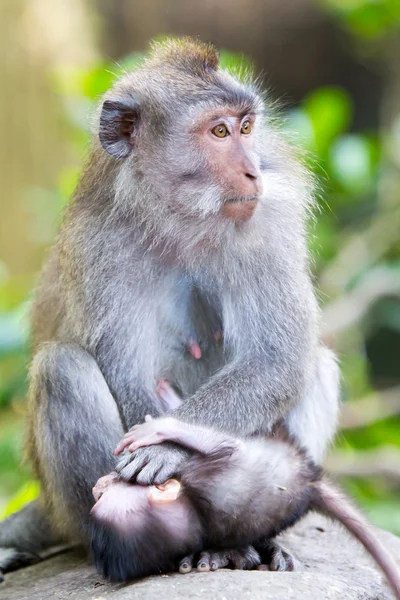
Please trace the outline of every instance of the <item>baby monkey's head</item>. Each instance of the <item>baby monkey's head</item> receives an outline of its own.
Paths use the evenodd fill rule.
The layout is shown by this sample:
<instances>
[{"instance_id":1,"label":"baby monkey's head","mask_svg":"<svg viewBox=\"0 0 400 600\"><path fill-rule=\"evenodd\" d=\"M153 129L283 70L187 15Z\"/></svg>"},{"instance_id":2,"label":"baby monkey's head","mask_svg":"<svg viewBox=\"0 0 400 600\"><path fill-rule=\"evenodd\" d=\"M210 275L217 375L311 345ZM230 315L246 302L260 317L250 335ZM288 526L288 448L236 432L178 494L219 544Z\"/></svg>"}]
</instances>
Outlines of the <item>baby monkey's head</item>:
<instances>
[{"instance_id":1,"label":"baby monkey's head","mask_svg":"<svg viewBox=\"0 0 400 600\"><path fill-rule=\"evenodd\" d=\"M184 556L201 550L203 545L203 528L199 517L191 502L182 489L180 482L175 479L171 479L161 485L143 486L115 480L107 485L91 511L91 544L92 556L97 568L110 581L120 581L133 579L142 576L171 570L178 559Z\"/></svg>"}]
</instances>

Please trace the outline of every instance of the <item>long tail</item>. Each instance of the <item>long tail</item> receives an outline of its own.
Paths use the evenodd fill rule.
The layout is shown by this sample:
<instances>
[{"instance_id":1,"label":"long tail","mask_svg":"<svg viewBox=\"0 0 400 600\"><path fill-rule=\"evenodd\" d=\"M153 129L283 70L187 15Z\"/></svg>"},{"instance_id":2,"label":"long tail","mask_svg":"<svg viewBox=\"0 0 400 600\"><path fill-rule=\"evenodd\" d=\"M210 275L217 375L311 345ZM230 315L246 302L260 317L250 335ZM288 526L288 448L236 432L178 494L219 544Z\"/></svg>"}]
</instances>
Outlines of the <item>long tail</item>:
<instances>
[{"instance_id":1,"label":"long tail","mask_svg":"<svg viewBox=\"0 0 400 600\"><path fill-rule=\"evenodd\" d=\"M400 600L400 568L396 563L392 555L384 545L378 539L373 527L364 517L360 511L354 506L348 498L326 479L323 479L314 484L314 491L312 503L312 508L321 513L325 514L338 521L357 539L361 542L367 551L373 558L379 566L386 577L394 592L397 600Z\"/></svg>"}]
</instances>

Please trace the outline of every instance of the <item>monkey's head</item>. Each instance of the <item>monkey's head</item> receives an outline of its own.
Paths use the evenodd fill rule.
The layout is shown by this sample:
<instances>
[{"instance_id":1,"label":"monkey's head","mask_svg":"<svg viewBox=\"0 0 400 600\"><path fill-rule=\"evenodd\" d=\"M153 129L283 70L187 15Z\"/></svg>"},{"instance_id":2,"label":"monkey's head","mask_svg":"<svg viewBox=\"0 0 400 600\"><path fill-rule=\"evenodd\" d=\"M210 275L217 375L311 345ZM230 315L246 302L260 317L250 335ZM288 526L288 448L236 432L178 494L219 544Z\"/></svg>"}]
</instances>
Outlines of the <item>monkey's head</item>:
<instances>
[{"instance_id":1,"label":"monkey's head","mask_svg":"<svg viewBox=\"0 0 400 600\"><path fill-rule=\"evenodd\" d=\"M116 193L130 195L123 202L132 203L144 210L152 210L154 219L163 219L172 215L180 219L182 224L196 220L216 220L232 224L249 220L264 196L262 171L266 171L263 103L254 84L241 82L219 68L219 53L213 46L184 38L154 45L152 54L140 68L121 79L106 95L101 108L99 134L101 145L121 165L116 180ZM148 206L149 198L158 197L157 210ZM146 200L137 192L138 188L146 191Z\"/></svg>"},{"instance_id":2,"label":"monkey's head","mask_svg":"<svg viewBox=\"0 0 400 600\"><path fill-rule=\"evenodd\" d=\"M202 525L196 512L186 495L181 493L181 484L176 480L170 480L159 486L142 486L121 481L114 481L108 485L91 511L91 549L93 559L98 570L110 581L124 581L147 575L166 571L172 568L175 561L187 554L201 550L203 541Z\"/></svg>"}]
</instances>

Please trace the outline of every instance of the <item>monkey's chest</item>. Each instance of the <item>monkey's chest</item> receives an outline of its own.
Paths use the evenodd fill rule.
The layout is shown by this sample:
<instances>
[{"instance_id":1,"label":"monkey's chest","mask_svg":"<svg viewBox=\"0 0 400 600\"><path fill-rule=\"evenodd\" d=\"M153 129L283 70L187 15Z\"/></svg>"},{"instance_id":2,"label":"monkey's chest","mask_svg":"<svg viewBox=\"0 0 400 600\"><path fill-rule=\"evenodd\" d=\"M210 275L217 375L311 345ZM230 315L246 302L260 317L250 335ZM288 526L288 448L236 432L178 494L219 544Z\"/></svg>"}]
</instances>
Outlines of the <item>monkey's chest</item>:
<instances>
[{"instance_id":1,"label":"monkey's chest","mask_svg":"<svg viewBox=\"0 0 400 600\"><path fill-rule=\"evenodd\" d=\"M192 394L217 370L224 364L223 330L219 307L216 300L203 294L196 288L185 283L179 286L170 305L164 315L164 322L163 327L165 334L163 341L165 345L164 360L160 366L159 377L166 379L175 386L184 397Z\"/></svg>"}]
</instances>

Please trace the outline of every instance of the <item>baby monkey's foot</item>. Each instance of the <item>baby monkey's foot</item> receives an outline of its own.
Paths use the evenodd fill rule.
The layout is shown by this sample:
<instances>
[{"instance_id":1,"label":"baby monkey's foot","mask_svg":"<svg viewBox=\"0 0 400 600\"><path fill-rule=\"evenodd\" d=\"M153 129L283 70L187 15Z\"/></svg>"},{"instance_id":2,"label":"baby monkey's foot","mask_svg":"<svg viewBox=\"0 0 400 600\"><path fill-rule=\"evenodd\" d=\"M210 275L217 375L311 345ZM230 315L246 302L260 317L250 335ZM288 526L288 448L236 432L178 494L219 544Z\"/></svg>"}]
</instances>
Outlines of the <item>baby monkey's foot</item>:
<instances>
[{"instance_id":1,"label":"baby monkey's foot","mask_svg":"<svg viewBox=\"0 0 400 600\"><path fill-rule=\"evenodd\" d=\"M261 557L262 564L268 566L270 571L293 571L295 568L294 560L292 556L275 541L268 540L264 540L261 542L256 544L255 546Z\"/></svg>"},{"instance_id":2,"label":"baby monkey's foot","mask_svg":"<svg viewBox=\"0 0 400 600\"><path fill-rule=\"evenodd\" d=\"M182 399L167 379L161 378L157 381L156 388L156 392L158 396L162 399L166 406L166 411L171 411L179 407L182 403Z\"/></svg>"},{"instance_id":3,"label":"baby monkey's foot","mask_svg":"<svg viewBox=\"0 0 400 600\"><path fill-rule=\"evenodd\" d=\"M194 567L200 572L214 571L221 568L228 567L241 570L249 570L254 569L260 565L261 561L259 554L251 545L246 547L229 550L215 551L204 551L197 555L190 555L183 558L179 564L179 572L185 574L191 572Z\"/></svg>"}]
</instances>

